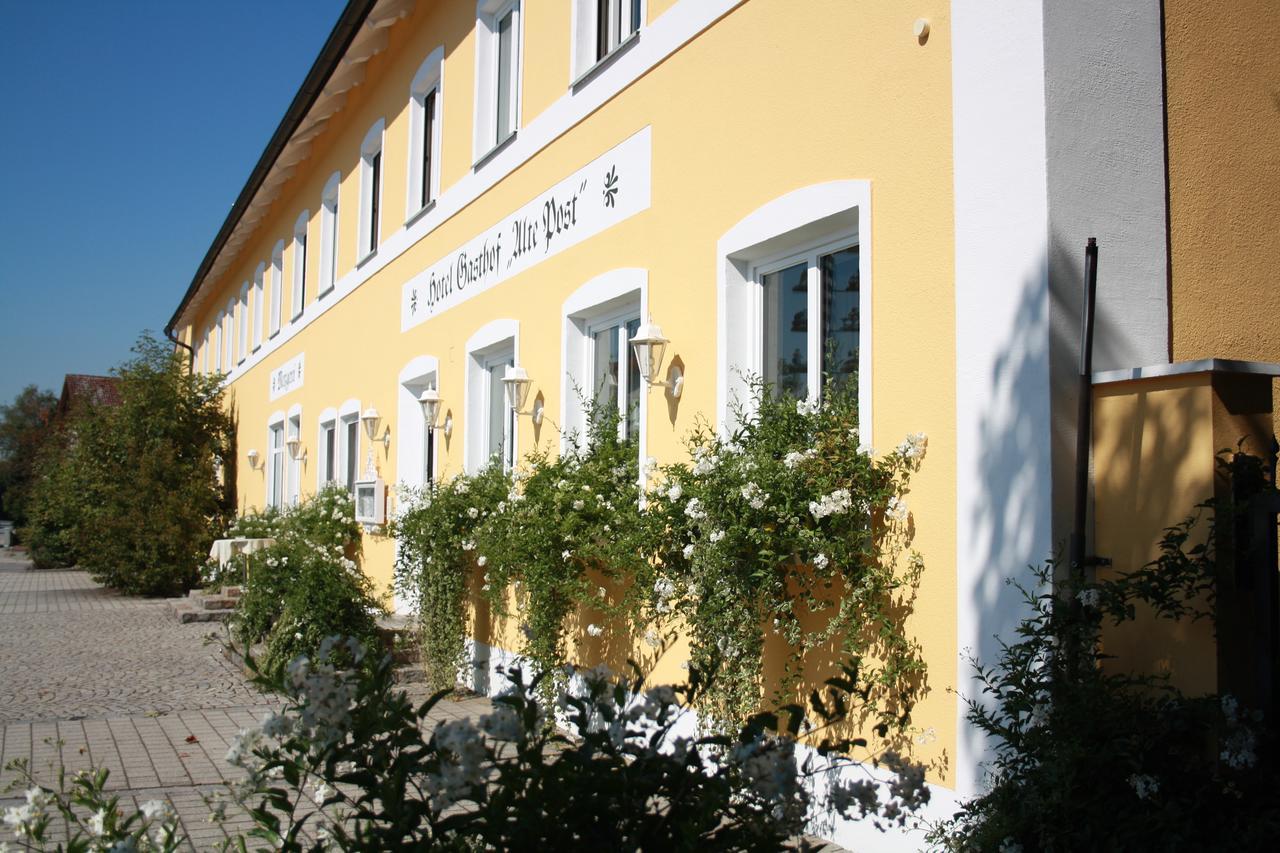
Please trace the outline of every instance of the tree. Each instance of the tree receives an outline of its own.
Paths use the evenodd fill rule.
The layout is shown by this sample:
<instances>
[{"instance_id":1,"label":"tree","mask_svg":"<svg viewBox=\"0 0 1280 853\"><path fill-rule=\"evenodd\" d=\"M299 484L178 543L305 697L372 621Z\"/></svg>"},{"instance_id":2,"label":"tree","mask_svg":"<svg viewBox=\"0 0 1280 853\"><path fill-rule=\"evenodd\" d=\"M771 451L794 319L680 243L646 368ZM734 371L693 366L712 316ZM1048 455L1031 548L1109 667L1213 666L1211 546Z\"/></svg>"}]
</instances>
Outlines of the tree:
<instances>
[{"instance_id":1,"label":"tree","mask_svg":"<svg viewBox=\"0 0 1280 853\"><path fill-rule=\"evenodd\" d=\"M34 476L36 458L50 431L50 420L58 398L51 392L39 390L35 385L29 385L16 396L11 404L0 406L0 510L19 527L27 522L26 507Z\"/></svg>"},{"instance_id":2,"label":"tree","mask_svg":"<svg viewBox=\"0 0 1280 853\"><path fill-rule=\"evenodd\" d=\"M133 348L134 357L112 372L119 378L120 404L113 406L92 406L77 414L64 428L58 452L42 453L30 530L33 555L39 564L58 564L74 559L98 581L134 594L159 595L180 593L195 584L212 540L228 523L234 511L234 492L222 484L221 460L234 457L233 417L226 408L220 377L190 373L183 357L164 342L145 334Z\"/></svg>"}]
</instances>

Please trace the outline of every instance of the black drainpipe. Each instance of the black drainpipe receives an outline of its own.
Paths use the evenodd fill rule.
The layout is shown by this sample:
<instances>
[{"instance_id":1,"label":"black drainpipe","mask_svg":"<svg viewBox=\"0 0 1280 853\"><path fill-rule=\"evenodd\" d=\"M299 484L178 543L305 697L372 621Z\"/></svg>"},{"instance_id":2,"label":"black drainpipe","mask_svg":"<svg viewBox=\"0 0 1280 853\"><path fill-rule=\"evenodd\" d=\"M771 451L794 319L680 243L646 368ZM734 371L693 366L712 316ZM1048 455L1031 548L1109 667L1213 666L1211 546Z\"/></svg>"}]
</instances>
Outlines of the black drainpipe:
<instances>
[{"instance_id":1,"label":"black drainpipe","mask_svg":"<svg viewBox=\"0 0 1280 853\"><path fill-rule=\"evenodd\" d=\"M175 337L171 326L166 325L164 331L166 338L179 347L185 348L188 352L188 370L194 372L194 348Z\"/></svg>"},{"instance_id":2,"label":"black drainpipe","mask_svg":"<svg viewBox=\"0 0 1280 853\"><path fill-rule=\"evenodd\" d=\"M1092 426L1092 363L1097 277L1098 248L1096 238L1089 237L1086 245L1085 280L1078 399L1074 518L1069 544L1069 562L1072 580L1077 585L1085 580L1085 569L1099 563L1098 559L1086 557L1085 536L1087 517L1089 463Z\"/></svg>"}]
</instances>

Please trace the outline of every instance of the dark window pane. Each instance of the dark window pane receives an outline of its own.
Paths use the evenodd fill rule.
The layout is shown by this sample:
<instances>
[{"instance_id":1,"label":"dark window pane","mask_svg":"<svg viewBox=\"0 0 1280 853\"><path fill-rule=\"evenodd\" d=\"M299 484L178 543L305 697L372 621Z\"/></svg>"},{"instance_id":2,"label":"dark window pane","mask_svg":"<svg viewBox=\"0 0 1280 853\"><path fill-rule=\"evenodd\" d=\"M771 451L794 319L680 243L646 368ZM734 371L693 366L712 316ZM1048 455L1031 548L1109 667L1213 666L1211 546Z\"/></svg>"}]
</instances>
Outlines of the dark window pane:
<instances>
[{"instance_id":1,"label":"dark window pane","mask_svg":"<svg viewBox=\"0 0 1280 853\"><path fill-rule=\"evenodd\" d=\"M627 392L626 397L626 407L624 413L626 428L625 434L628 441L638 441L639 433L639 408L641 389L641 382L639 366L635 355L634 348L630 346L630 342L637 332L640 324L639 319L634 319L626 323Z\"/></svg>"},{"instance_id":2,"label":"dark window pane","mask_svg":"<svg viewBox=\"0 0 1280 853\"><path fill-rule=\"evenodd\" d=\"M602 59L609 52L609 30L608 26L610 7L612 0L597 0L596 53L596 60Z\"/></svg>"},{"instance_id":3,"label":"dark window pane","mask_svg":"<svg viewBox=\"0 0 1280 853\"><path fill-rule=\"evenodd\" d=\"M499 21L498 28L496 114L496 142L500 142L508 136L512 129L511 119L514 71L513 64L513 36L513 12L509 12Z\"/></svg>"},{"instance_id":4,"label":"dark window pane","mask_svg":"<svg viewBox=\"0 0 1280 853\"><path fill-rule=\"evenodd\" d=\"M823 331L822 341L823 373L837 388L857 377L860 320L859 307L860 282L859 277L859 247L855 245L821 257L819 261L822 281Z\"/></svg>"},{"instance_id":5,"label":"dark window pane","mask_svg":"<svg viewBox=\"0 0 1280 853\"><path fill-rule=\"evenodd\" d=\"M421 168L422 174L420 199L423 207L431 201L431 182L436 90L432 90L424 97L423 118L423 146Z\"/></svg>"},{"instance_id":6,"label":"dark window pane","mask_svg":"<svg viewBox=\"0 0 1280 853\"><path fill-rule=\"evenodd\" d=\"M346 480L345 484L348 490L353 492L356 479L358 448L358 420L352 420L346 423Z\"/></svg>"},{"instance_id":7,"label":"dark window pane","mask_svg":"<svg viewBox=\"0 0 1280 853\"><path fill-rule=\"evenodd\" d=\"M370 163L371 192L368 251L372 251L377 248L378 238L380 179L381 151L373 154Z\"/></svg>"},{"instance_id":8,"label":"dark window pane","mask_svg":"<svg viewBox=\"0 0 1280 853\"><path fill-rule=\"evenodd\" d=\"M774 386L775 393L802 399L808 395L808 322L807 311L808 267L804 262L763 276L763 379Z\"/></svg>"}]
</instances>

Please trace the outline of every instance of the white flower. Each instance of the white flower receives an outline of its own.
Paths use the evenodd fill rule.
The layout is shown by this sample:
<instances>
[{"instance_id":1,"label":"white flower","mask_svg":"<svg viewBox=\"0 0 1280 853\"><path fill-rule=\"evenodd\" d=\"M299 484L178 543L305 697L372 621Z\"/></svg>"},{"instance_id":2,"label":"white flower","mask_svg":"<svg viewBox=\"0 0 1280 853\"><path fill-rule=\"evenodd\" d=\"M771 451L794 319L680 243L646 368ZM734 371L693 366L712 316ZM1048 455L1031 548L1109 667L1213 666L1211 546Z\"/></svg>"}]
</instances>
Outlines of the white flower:
<instances>
[{"instance_id":1,"label":"white flower","mask_svg":"<svg viewBox=\"0 0 1280 853\"><path fill-rule=\"evenodd\" d=\"M694 550L694 545L691 543L684 546L682 553L685 559L689 559L693 556Z\"/></svg>"},{"instance_id":2,"label":"white flower","mask_svg":"<svg viewBox=\"0 0 1280 853\"><path fill-rule=\"evenodd\" d=\"M462 550L469 552L475 550L476 546L475 542L472 540L466 540L461 543Z\"/></svg>"},{"instance_id":3,"label":"white flower","mask_svg":"<svg viewBox=\"0 0 1280 853\"><path fill-rule=\"evenodd\" d=\"M824 553L818 553L813 559L813 566L819 570L825 570L829 564L829 559Z\"/></svg>"},{"instance_id":4,"label":"white flower","mask_svg":"<svg viewBox=\"0 0 1280 853\"><path fill-rule=\"evenodd\" d=\"M107 815L106 809L100 809L89 818L88 823L88 827L91 834L96 837L102 836L105 831L105 823Z\"/></svg>"},{"instance_id":5,"label":"white flower","mask_svg":"<svg viewBox=\"0 0 1280 853\"><path fill-rule=\"evenodd\" d=\"M924 458L927 447L927 435L923 432L917 432L908 435L897 447L897 452L907 460L918 461Z\"/></svg>"},{"instance_id":6,"label":"white flower","mask_svg":"<svg viewBox=\"0 0 1280 853\"><path fill-rule=\"evenodd\" d=\"M747 502L751 508L758 510L763 508L769 496L758 485L753 482L749 482L741 488L741 495Z\"/></svg>"},{"instance_id":7,"label":"white flower","mask_svg":"<svg viewBox=\"0 0 1280 853\"><path fill-rule=\"evenodd\" d=\"M583 510L585 505L583 500L574 500L572 506L575 511L579 511Z\"/></svg>"},{"instance_id":8,"label":"white flower","mask_svg":"<svg viewBox=\"0 0 1280 853\"><path fill-rule=\"evenodd\" d=\"M706 512L702 508L700 501L696 497L690 499L686 505L685 513L692 521L699 521L706 518Z\"/></svg>"},{"instance_id":9,"label":"white flower","mask_svg":"<svg viewBox=\"0 0 1280 853\"><path fill-rule=\"evenodd\" d=\"M842 488L836 490L829 494L822 497L817 501L809 501L809 509L814 518L818 520L836 514L844 513L849 510L852 505L852 498L849 489Z\"/></svg>"},{"instance_id":10,"label":"white flower","mask_svg":"<svg viewBox=\"0 0 1280 853\"><path fill-rule=\"evenodd\" d=\"M566 549L562 553L562 560L567 561L571 560L572 555L571 551Z\"/></svg>"},{"instance_id":11,"label":"white flower","mask_svg":"<svg viewBox=\"0 0 1280 853\"><path fill-rule=\"evenodd\" d=\"M652 474L656 470L658 463L654 456L647 456L641 468L641 473L646 477Z\"/></svg>"},{"instance_id":12,"label":"white flower","mask_svg":"<svg viewBox=\"0 0 1280 853\"><path fill-rule=\"evenodd\" d=\"M873 457L876 455L876 449L872 446L864 443L860 443L857 449L857 453L864 456ZM851 437L857 437L852 435L853 431L851 430Z\"/></svg>"},{"instance_id":13,"label":"white flower","mask_svg":"<svg viewBox=\"0 0 1280 853\"><path fill-rule=\"evenodd\" d=\"M600 599L607 599L607 590L603 586L599 586L597 590L597 594Z\"/></svg>"},{"instance_id":14,"label":"white flower","mask_svg":"<svg viewBox=\"0 0 1280 853\"><path fill-rule=\"evenodd\" d=\"M1152 776L1143 774L1133 774L1129 776L1127 781L1134 790L1139 799L1145 800L1151 798L1154 794L1158 793L1159 787L1159 781Z\"/></svg>"},{"instance_id":15,"label":"white flower","mask_svg":"<svg viewBox=\"0 0 1280 853\"><path fill-rule=\"evenodd\" d=\"M474 519L478 518L479 512L478 508L474 507L467 508L467 514L469 518Z\"/></svg>"},{"instance_id":16,"label":"white flower","mask_svg":"<svg viewBox=\"0 0 1280 853\"><path fill-rule=\"evenodd\" d=\"M820 409L822 405L816 400L803 399L805 400L798 400L796 404L796 409L798 414L804 416L816 414Z\"/></svg>"},{"instance_id":17,"label":"white flower","mask_svg":"<svg viewBox=\"0 0 1280 853\"><path fill-rule=\"evenodd\" d=\"M668 499L674 502L680 499L683 494L683 489L679 483L673 483L667 491L667 495Z\"/></svg>"},{"instance_id":18,"label":"white flower","mask_svg":"<svg viewBox=\"0 0 1280 853\"><path fill-rule=\"evenodd\" d=\"M906 502L898 497L894 496L889 498L885 512L885 518L894 522L902 522L907 519L909 512Z\"/></svg>"},{"instance_id":19,"label":"white flower","mask_svg":"<svg viewBox=\"0 0 1280 853\"><path fill-rule=\"evenodd\" d=\"M1077 593L1077 598L1081 605L1087 608L1096 609L1100 601L1100 592L1096 589L1085 589Z\"/></svg>"},{"instance_id":20,"label":"white flower","mask_svg":"<svg viewBox=\"0 0 1280 853\"><path fill-rule=\"evenodd\" d=\"M604 629L598 625L593 623L587 625L586 630L589 636L594 637L599 637L604 633Z\"/></svg>"},{"instance_id":21,"label":"white flower","mask_svg":"<svg viewBox=\"0 0 1280 853\"><path fill-rule=\"evenodd\" d=\"M805 455L797 451L791 451L785 455L783 460L784 466L789 469L793 469L799 465L805 458Z\"/></svg>"},{"instance_id":22,"label":"white flower","mask_svg":"<svg viewBox=\"0 0 1280 853\"><path fill-rule=\"evenodd\" d=\"M477 566L482 567L487 564L487 556L481 555L476 559Z\"/></svg>"},{"instance_id":23,"label":"white flower","mask_svg":"<svg viewBox=\"0 0 1280 853\"><path fill-rule=\"evenodd\" d=\"M721 530L717 530L710 533L709 539L711 543L717 543L722 540L726 536L725 531Z\"/></svg>"},{"instance_id":24,"label":"white flower","mask_svg":"<svg viewBox=\"0 0 1280 853\"><path fill-rule=\"evenodd\" d=\"M172 807L167 801L161 800L150 800L140 805L140 810L147 819L155 821L166 822L174 819L176 815Z\"/></svg>"},{"instance_id":25,"label":"white flower","mask_svg":"<svg viewBox=\"0 0 1280 853\"><path fill-rule=\"evenodd\" d=\"M296 641L300 641L304 638L301 632L295 632L294 634L294 638Z\"/></svg>"},{"instance_id":26,"label":"white flower","mask_svg":"<svg viewBox=\"0 0 1280 853\"><path fill-rule=\"evenodd\" d=\"M656 648L660 645L660 638L657 632L650 628L644 635L644 642L651 647Z\"/></svg>"}]
</instances>

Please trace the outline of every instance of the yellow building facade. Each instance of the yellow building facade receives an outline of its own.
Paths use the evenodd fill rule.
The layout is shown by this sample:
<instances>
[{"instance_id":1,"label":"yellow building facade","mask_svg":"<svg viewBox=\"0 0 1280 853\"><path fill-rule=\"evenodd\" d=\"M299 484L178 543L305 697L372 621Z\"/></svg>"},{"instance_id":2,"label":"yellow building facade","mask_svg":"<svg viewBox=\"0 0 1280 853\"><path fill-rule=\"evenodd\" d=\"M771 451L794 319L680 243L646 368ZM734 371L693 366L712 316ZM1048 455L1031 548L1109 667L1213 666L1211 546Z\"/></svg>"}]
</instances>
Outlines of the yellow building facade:
<instances>
[{"instance_id":1,"label":"yellow building facade","mask_svg":"<svg viewBox=\"0 0 1280 853\"><path fill-rule=\"evenodd\" d=\"M337 25L175 312L167 331L191 353L193 370L224 373L239 421L238 499L243 509L292 502L328 481L355 483L371 464L396 505L396 485L415 486L559 442L585 422L578 394L610 370L644 459L680 460L697 419L723 426L749 372L816 392L824 369L858 373L864 443L889 448L910 432L928 434L928 456L910 491L914 544L927 565L909 631L924 649L930 689L913 716L939 810L980 786L985 745L965 722L961 694L972 684L966 655L986 656L1018 616L1016 596L1003 583L1051 554L1064 535L1062 505L1069 486L1070 386L1079 285L1071 253L1096 234L1119 282L1101 297L1100 369L1164 362L1169 346L1161 25L1154 11L1100 3L1109 21L1066 20L1047 2L993 11L982 2L803 0L352 0ZM670 340L659 380L681 379L681 388L645 387L626 366L629 340L649 321ZM1099 128L1088 145L1142 156L1098 159L1087 201L1069 165L1083 143L1060 132L1080 119ZM390 595L395 542L375 529L364 536L364 569ZM499 381L518 367L530 378L530 418L503 408ZM1078 60L1070 47L1105 27L1118 62ZM440 430L427 430L418 400L430 388L440 396ZM835 833L844 843L889 843L850 825ZM775 279L809 283L802 298L769 289ZM789 350L799 365L788 377L770 371ZM378 415L372 442L361 417ZM1097 105L1097 89L1123 95Z\"/></svg>"}]
</instances>

